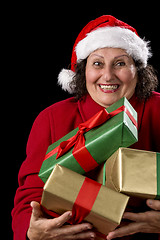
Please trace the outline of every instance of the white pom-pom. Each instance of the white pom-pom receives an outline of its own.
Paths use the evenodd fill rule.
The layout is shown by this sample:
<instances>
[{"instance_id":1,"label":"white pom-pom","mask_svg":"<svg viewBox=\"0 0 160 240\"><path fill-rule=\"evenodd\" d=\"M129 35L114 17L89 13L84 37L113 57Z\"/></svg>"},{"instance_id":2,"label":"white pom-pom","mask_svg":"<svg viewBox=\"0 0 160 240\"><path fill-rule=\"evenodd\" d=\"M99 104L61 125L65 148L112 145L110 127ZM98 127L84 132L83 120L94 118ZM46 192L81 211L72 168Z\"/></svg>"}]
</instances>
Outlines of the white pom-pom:
<instances>
[{"instance_id":1,"label":"white pom-pom","mask_svg":"<svg viewBox=\"0 0 160 240\"><path fill-rule=\"evenodd\" d=\"M76 75L75 74L72 70L62 69L58 76L58 83L62 88L63 90L69 92L71 95L73 92L73 91L70 87L70 82L74 79L72 78Z\"/></svg>"}]
</instances>

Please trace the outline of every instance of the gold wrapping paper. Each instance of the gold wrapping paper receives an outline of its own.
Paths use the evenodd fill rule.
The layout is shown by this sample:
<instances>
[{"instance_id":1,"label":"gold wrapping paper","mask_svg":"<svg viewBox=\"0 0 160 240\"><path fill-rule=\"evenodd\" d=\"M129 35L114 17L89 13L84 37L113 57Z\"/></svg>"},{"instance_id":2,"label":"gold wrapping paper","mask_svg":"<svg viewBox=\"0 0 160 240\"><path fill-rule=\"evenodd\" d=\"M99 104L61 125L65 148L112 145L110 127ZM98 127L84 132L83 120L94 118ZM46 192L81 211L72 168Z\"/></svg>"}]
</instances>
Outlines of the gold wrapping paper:
<instances>
[{"instance_id":1,"label":"gold wrapping paper","mask_svg":"<svg viewBox=\"0 0 160 240\"><path fill-rule=\"evenodd\" d=\"M106 162L106 168L105 170L106 174L106 178L105 185L110 188L119 192L132 196L139 198L146 199L150 198L154 199L157 194L157 174L156 153L154 152L145 151L126 148L119 148ZM103 182L103 169L102 167L96 180L101 183Z\"/></svg>"},{"instance_id":2,"label":"gold wrapping paper","mask_svg":"<svg viewBox=\"0 0 160 240\"><path fill-rule=\"evenodd\" d=\"M65 211L72 210L73 205L76 199L80 189L84 181L85 177L66 168L57 164L52 172L45 185L44 190L42 196L41 204L46 208L60 214L64 213ZM101 186L100 190L92 208L91 212L89 214L85 219L85 221L92 223L95 228L101 233L106 234L116 228L120 224L122 216L126 207L129 197L111 190L105 187L106 186Z\"/></svg>"}]
</instances>

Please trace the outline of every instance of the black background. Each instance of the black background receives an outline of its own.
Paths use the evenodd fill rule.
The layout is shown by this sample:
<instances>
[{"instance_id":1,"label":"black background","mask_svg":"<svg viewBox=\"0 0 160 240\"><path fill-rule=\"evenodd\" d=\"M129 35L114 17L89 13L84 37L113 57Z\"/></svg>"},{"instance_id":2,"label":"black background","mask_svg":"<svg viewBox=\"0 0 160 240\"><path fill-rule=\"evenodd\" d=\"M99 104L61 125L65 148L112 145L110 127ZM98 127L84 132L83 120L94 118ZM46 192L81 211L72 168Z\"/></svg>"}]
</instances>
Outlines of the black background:
<instances>
[{"instance_id":1,"label":"black background","mask_svg":"<svg viewBox=\"0 0 160 240\"><path fill-rule=\"evenodd\" d=\"M3 46L4 54L2 67L4 72L4 83L1 87L3 95L3 100L1 106L2 117L3 121L2 130L5 130L4 145L3 151L5 156L2 159L5 165L5 178L2 183L5 189L4 203L5 217L7 216L7 225L10 229L7 231L8 239L12 239L11 222L10 212L13 207L13 201L15 192L18 185L17 177L20 166L25 157L25 149L29 133L34 120L40 111L54 103L71 96L61 90L57 85L57 76L60 70L67 67L70 63L72 48L75 40L78 34L85 25L91 20L102 15L107 14L112 15L136 28L141 37L151 41L151 45L153 56L149 63L153 65L158 71L158 76L160 76L160 62L159 31L158 8L150 3L142 8L142 2L133 5L133 1L126 4L116 2L110 3L98 1L90 2L83 2L81 1L69 3L65 2L55 2L51 4L38 2L33 4L21 1L23 3L11 4L5 7L3 20L4 32L3 37L4 41Z\"/></svg>"}]
</instances>

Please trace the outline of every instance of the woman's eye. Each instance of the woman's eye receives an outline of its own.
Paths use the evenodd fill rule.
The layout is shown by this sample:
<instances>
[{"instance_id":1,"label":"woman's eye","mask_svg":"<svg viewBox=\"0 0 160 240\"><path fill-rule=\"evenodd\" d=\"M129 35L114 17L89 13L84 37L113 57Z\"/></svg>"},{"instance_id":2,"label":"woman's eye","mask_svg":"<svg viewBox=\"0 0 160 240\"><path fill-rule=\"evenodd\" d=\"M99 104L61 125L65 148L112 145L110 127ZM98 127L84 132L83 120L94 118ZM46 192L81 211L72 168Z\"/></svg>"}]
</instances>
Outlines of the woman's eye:
<instances>
[{"instance_id":1,"label":"woman's eye","mask_svg":"<svg viewBox=\"0 0 160 240\"><path fill-rule=\"evenodd\" d=\"M103 64L103 63L99 61L96 61L92 64L97 67L101 67Z\"/></svg>"},{"instance_id":2,"label":"woman's eye","mask_svg":"<svg viewBox=\"0 0 160 240\"><path fill-rule=\"evenodd\" d=\"M125 66L126 65L125 62L121 61L122 62L118 62L117 61L116 66Z\"/></svg>"}]
</instances>

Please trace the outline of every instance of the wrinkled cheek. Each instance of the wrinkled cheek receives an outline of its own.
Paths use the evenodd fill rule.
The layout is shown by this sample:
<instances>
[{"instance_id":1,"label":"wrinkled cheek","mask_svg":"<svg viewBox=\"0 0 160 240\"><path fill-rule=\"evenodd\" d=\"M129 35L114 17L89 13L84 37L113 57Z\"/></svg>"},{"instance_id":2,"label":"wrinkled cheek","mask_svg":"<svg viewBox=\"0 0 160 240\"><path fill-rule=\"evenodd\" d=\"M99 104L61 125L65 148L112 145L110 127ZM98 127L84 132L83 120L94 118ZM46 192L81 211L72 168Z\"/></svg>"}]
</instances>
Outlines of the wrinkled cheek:
<instances>
[{"instance_id":1,"label":"wrinkled cheek","mask_svg":"<svg viewBox=\"0 0 160 240\"><path fill-rule=\"evenodd\" d=\"M88 82L92 83L96 82L96 81L98 77L96 73L93 71L88 71L90 70L86 71L86 82Z\"/></svg>"},{"instance_id":2,"label":"wrinkled cheek","mask_svg":"<svg viewBox=\"0 0 160 240\"><path fill-rule=\"evenodd\" d=\"M95 87L97 82L99 78L99 76L97 76L97 74L92 71L88 71L87 73L86 71L86 86L87 90L89 88L94 88Z\"/></svg>"},{"instance_id":3,"label":"wrinkled cheek","mask_svg":"<svg viewBox=\"0 0 160 240\"><path fill-rule=\"evenodd\" d=\"M131 65L131 66L128 72L128 77L129 81L134 83L135 85L137 82L137 71L135 67L136 66Z\"/></svg>"},{"instance_id":4,"label":"wrinkled cheek","mask_svg":"<svg viewBox=\"0 0 160 240\"><path fill-rule=\"evenodd\" d=\"M137 75L135 70L133 69L128 69L128 71L124 71L120 76L119 74L119 79L121 79L121 81L124 85L129 87L134 86L136 86L137 82Z\"/></svg>"}]
</instances>

